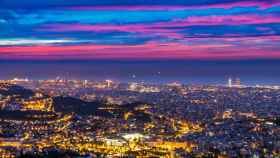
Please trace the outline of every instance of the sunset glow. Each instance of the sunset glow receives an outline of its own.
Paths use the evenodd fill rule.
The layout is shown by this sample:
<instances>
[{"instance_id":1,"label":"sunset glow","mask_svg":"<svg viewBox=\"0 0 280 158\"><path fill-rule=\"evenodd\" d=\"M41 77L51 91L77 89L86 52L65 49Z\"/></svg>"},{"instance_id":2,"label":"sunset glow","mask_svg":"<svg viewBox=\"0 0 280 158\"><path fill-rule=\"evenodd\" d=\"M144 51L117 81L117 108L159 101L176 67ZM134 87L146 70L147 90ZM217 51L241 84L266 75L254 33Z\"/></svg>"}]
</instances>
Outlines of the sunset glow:
<instances>
[{"instance_id":1,"label":"sunset glow","mask_svg":"<svg viewBox=\"0 0 280 158\"><path fill-rule=\"evenodd\" d=\"M0 59L42 59L47 60L58 59L62 60L75 59L129 59L133 60L166 59L195 59L216 60L239 59L271 59L280 58L280 35L280 13L280 3L275 0L262 1L258 0L234 1L223 0L225 1L204 3L199 1L189 1L185 2L164 0L159 2L147 1L137 1L132 5L126 0L121 1L117 6L114 1L107 0L103 3L81 1L72 2L56 1L55 4L52 0L46 1L43 5L38 2L32 1L26 3L22 6L18 5L17 0L0 2L0 26L2 30L0 34Z\"/></svg>"}]
</instances>

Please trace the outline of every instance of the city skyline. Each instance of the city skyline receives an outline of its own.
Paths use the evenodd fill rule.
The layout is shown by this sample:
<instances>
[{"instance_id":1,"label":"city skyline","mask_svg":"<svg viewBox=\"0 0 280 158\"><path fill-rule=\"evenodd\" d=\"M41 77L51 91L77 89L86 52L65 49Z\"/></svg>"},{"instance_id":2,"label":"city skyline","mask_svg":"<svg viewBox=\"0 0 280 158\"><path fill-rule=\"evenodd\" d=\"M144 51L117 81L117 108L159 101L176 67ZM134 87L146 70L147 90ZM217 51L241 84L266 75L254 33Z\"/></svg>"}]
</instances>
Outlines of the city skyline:
<instances>
[{"instance_id":1,"label":"city skyline","mask_svg":"<svg viewBox=\"0 0 280 158\"><path fill-rule=\"evenodd\" d=\"M34 80L39 80L54 79L58 76L65 79L90 80L103 81L101 80L111 79L117 82L142 82L156 84L164 84L174 82L178 82L184 84L226 84L229 77L230 78L240 78L244 84L252 86L259 84L260 85L279 85L279 73L278 73L280 65L278 60L225 61L181 61L177 60L159 61L109 61L104 61L0 61L0 67L5 67L5 69L0 72L0 79L27 78Z\"/></svg>"}]
</instances>

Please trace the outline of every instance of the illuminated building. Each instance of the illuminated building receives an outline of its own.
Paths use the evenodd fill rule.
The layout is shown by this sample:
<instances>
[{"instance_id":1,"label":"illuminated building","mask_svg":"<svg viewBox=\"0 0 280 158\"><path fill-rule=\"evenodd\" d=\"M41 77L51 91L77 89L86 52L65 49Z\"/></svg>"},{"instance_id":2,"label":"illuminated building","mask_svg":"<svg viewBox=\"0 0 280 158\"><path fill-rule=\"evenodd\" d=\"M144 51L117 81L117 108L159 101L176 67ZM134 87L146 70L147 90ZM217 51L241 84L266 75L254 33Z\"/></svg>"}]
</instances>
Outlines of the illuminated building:
<instances>
[{"instance_id":1,"label":"illuminated building","mask_svg":"<svg viewBox=\"0 0 280 158\"><path fill-rule=\"evenodd\" d=\"M232 79L230 77L228 80L228 87L232 87Z\"/></svg>"}]
</instances>

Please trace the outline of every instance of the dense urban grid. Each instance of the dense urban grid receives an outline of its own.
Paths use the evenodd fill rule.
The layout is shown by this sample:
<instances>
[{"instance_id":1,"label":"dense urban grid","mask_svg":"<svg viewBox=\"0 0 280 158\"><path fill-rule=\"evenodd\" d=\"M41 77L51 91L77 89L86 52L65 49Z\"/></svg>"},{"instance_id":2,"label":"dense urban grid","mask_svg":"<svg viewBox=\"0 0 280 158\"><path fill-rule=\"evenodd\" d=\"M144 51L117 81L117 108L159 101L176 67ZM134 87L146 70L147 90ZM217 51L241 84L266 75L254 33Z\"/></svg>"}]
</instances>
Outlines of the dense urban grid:
<instances>
[{"instance_id":1,"label":"dense urban grid","mask_svg":"<svg viewBox=\"0 0 280 158\"><path fill-rule=\"evenodd\" d=\"M239 79L229 79L227 85L184 85L177 83L173 83L162 85L156 85L140 83L119 83L109 80L101 81L77 80L66 80L59 78L52 80L32 80L16 78L12 80L2 80L0 84L0 152L1 158L23 157L106 157L151 157L182 158L189 157L206 158L211 157L216 158L237 158L241 157L264 158L275 158L280 157L280 88L276 86L244 86Z\"/></svg>"}]
</instances>

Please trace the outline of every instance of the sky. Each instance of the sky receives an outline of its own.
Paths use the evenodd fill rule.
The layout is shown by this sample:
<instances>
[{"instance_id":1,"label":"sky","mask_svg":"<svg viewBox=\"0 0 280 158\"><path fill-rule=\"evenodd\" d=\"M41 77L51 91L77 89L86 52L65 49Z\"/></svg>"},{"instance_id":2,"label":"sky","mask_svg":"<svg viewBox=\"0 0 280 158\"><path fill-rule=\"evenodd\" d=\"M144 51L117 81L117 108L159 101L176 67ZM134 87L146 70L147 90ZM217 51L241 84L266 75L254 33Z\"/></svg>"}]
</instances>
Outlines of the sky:
<instances>
[{"instance_id":1,"label":"sky","mask_svg":"<svg viewBox=\"0 0 280 158\"><path fill-rule=\"evenodd\" d=\"M136 74L140 80L150 77L150 80L158 81L158 77L164 77L167 81L182 80L189 82L222 82L229 76L237 76L253 83L261 82L271 84L278 84L280 65L280 0L274 0L40 0L0 0L0 67L6 69L1 69L0 74L1 78L27 76L37 78L47 78L61 75L82 78L104 78L131 79L131 75Z\"/></svg>"},{"instance_id":2,"label":"sky","mask_svg":"<svg viewBox=\"0 0 280 158\"><path fill-rule=\"evenodd\" d=\"M280 0L190 0L186 1L178 0L89 0L77 0L73 1L59 0L0 0L0 59L5 60L106 60L166 60L170 59L201 60L211 60L280 59Z\"/></svg>"}]
</instances>

